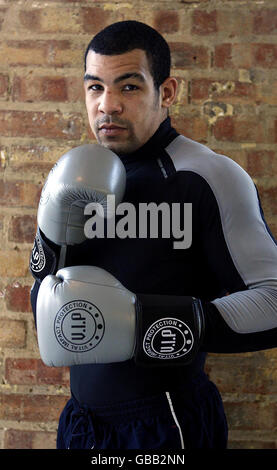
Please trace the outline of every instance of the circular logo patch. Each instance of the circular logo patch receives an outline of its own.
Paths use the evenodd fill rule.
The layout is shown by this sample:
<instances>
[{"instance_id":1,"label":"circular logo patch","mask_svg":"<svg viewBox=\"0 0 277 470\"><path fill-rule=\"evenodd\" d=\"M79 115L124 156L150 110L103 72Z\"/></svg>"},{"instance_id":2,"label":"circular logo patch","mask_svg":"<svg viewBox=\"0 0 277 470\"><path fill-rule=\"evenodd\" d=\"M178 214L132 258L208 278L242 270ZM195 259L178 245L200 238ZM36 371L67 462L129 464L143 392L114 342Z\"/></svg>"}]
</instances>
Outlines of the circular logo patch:
<instances>
[{"instance_id":1,"label":"circular logo patch","mask_svg":"<svg viewBox=\"0 0 277 470\"><path fill-rule=\"evenodd\" d=\"M193 335L189 327L183 322L175 318L163 318L158 320L149 327L144 337L143 344L143 348L145 353L152 358L161 359L175 359L183 356L189 353L192 348L194 342Z\"/></svg>"},{"instance_id":2,"label":"circular logo patch","mask_svg":"<svg viewBox=\"0 0 277 470\"><path fill-rule=\"evenodd\" d=\"M54 323L54 330L56 338L59 343L63 348L72 352L77 352L79 353L88 351L94 348L99 344L103 337L105 329L104 319L97 307L90 302L83 300L75 300L65 304L56 315Z\"/></svg>"},{"instance_id":3,"label":"circular logo patch","mask_svg":"<svg viewBox=\"0 0 277 470\"><path fill-rule=\"evenodd\" d=\"M35 273L39 273L40 272L44 269L46 262L45 254L42 245L38 236L38 234L35 238L34 244L31 256L30 262L30 266L31 270Z\"/></svg>"}]
</instances>

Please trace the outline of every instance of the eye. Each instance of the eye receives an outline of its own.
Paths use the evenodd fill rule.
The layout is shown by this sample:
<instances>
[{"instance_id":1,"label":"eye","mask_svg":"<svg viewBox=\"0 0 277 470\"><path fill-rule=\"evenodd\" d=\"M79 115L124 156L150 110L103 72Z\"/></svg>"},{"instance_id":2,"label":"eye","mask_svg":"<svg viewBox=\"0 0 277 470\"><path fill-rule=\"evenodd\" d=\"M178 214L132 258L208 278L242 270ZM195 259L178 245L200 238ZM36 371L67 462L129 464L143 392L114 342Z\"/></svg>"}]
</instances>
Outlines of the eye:
<instances>
[{"instance_id":1,"label":"eye","mask_svg":"<svg viewBox=\"0 0 277 470\"><path fill-rule=\"evenodd\" d=\"M130 84L126 84L125 86L124 84L123 91L134 91L139 89L140 88L136 85Z\"/></svg>"},{"instance_id":2,"label":"eye","mask_svg":"<svg viewBox=\"0 0 277 470\"><path fill-rule=\"evenodd\" d=\"M91 84L93 85L89 85L87 88L88 91L100 91L104 88L99 84Z\"/></svg>"}]
</instances>

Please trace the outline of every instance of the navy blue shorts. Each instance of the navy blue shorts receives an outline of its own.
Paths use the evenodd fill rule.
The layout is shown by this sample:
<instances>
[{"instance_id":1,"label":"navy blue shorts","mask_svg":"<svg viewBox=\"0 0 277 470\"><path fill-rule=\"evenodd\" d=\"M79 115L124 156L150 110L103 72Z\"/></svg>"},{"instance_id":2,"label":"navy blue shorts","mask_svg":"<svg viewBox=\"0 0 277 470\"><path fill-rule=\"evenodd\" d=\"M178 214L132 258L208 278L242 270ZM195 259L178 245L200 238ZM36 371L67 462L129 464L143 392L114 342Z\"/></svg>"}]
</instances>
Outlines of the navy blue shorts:
<instances>
[{"instance_id":1,"label":"navy blue shorts","mask_svg":"<svg viewBox=\"0 0 277 470\"><path fill-rule=\"evenodd\" d=\"M181 390L163 393L154 396L110 406L98 407L92 410L85 404L78 404L77 400L73 397L68 401L60 417L57 438L57 449L169 449L195 449L199 448L222 449L227 448L227 438L228 432L226 419L221 398L216 386L210 381L202 378L190 383L190 390Z\"/></svg>"}]
</instances>

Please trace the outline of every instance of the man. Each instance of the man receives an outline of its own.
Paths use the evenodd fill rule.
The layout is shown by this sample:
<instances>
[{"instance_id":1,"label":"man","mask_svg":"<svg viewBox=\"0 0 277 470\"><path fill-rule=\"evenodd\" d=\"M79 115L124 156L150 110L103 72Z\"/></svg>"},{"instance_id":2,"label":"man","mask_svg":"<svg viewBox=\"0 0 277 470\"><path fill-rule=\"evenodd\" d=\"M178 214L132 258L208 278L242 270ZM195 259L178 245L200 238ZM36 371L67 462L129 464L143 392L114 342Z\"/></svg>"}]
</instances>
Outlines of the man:
<instances>
[{"instance_id":1,"label":"man","mask_svg":"<svg viewBox=\"0 0 277 470\"><path fill-rule=\"evenodd\" d=\"M192 205L192 241L185 247L174 248L174 225L170 237L138 237L97 237L67 248L66 263L69 271L86 264L79 287L91 295L91 302L101 309L96 298L104 301L118 287L136 303L137 322L131 335L122 323L123 334L119 340L116 324L114 336L110 342L110 359L96 360L94 354L95 348L90 351L91 361L70 363L71 390L72 396L61 415L57 441L57 448L137 449L227 448L227 424L219 392L203 371L207 352L244 352L275 347L277 327L277 255L276 244L264 220L256 190L249 176L230 159L212 152L206 147L178 134L171 126L168 112L176 96L177 82L170 74L170 53L167 43L156 31L143 23L128 21L110 25L94 37L86 50L84 82L89 123L100 145L115 153L124 165L127 176L123 202L131 203L138 211L141 203L167 204ZM49 286L49 281L36 279L31 295L35 319L44 308L44 318L50 314L43 303L54 295ZM135 335L135 358L129 352L123 360L114 360L115 348L127 337ZM42 233L45 250L55 254L60 249ZM75 299L79 294L73 284L62 286ZM47 356L50 348L48 336L44 341ZM175 344L184 337L181 353ZM181 220L184 225L188 222L184 212ZM66 305L64 294L60 305ZM100 293L104 283L106 290ZM40 300L36 305L38 293Z\"/></svg>"}]
</instances>

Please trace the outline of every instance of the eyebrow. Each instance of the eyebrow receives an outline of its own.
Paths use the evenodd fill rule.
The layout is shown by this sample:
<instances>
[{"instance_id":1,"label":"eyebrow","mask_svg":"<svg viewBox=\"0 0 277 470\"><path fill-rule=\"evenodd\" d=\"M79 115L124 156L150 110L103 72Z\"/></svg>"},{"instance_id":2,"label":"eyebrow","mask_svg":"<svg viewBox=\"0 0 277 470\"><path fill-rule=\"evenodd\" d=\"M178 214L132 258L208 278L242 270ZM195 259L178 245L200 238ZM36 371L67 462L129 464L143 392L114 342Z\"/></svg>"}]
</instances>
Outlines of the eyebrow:
<instances>
[{"instance_id":1,"label":"eyebrow","mask_svg":"<svg viewBox=\"0 0 277 470\"><path fill-rule=\"evenodd\" d=\"M142 82L143 84L145 81L145 79L142 74L136 72L132 72L130 73L126 73L116 78L114 81L115 84L130 78L135 78ZM103 83L104 83L104 80L99 77L86 73L84 76L84 81L90 81L88 80L99 81Z\"/></svg>"}]
</instances>

